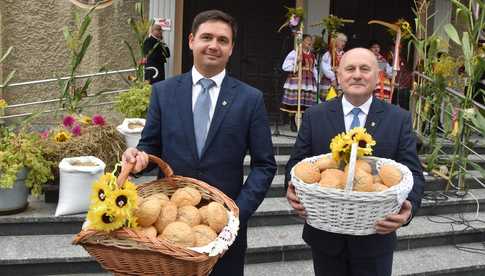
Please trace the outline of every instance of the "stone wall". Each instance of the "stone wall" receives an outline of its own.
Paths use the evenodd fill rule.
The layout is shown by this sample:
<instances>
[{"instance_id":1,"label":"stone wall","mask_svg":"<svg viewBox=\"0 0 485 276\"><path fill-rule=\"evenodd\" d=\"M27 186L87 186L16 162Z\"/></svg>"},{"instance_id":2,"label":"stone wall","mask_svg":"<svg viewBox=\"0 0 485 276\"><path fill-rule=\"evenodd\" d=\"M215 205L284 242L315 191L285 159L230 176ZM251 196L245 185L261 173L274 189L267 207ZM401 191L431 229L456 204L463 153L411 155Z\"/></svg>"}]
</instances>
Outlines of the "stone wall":
<instances>
[{"instance_id":1,"label":"stone wall","mask_svg":"<svg viewBox=\"0 0 485 276\"><path fill-rule=\"evenodd\" d=\"M78 7L67 0L35 0L31 1L4 0L0 2L0 53L5 52L9 46L13 46L14 50L0 70L0 81L13 69L18 70L12 83L53 78L67 75L70 61L62 31L64 26L74 26L74 13L79 11L82 16L89 11ZM92 22L88 31L93 35L93 40L80 68L79 74L98 72L102 67L108 70L126 69L132 67L131 59L123 39L128 41L135 48L135 40L127 21L129 17L135 17L134 4L138 1L132 0L114 0L112 5L102 9L97 10L92 13ZM3 91L3 96L8 101L10 105L58 98L60 89L56 81L51 83L7 88ZM126 88L126 84L119 75L108 77L96 78L89 93L95 93L101 90L106 90ZM55 108L57 104L43 104L32 106L7 109L7 115L40 110ZM91 109L89 113L96 112L100 110L111 113L111 108L105 106L96 110ZM148 0L143 0L148 8ZM95 101L100 102L101 98Z\"/></svg>"}]
</instances>

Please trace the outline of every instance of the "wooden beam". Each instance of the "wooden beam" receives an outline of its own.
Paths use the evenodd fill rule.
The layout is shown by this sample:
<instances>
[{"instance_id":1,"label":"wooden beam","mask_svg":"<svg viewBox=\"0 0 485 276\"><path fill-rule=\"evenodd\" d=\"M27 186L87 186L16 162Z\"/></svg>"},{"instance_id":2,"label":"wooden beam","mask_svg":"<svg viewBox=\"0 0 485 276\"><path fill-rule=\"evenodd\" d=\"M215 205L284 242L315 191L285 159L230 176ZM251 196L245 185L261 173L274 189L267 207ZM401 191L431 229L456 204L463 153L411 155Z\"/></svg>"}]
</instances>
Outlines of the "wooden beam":
<instances>
[{"instance_id":1,"label":"wooden beam","mask_svg":"<svg viewBox=\"0 0 485 276\"><path fill-rule=\"evenodd\" d=\"M173 71L172 75L177 75L182 73L182 49L183 43L187 43L187 38L183 37L183 14L184 0L176 0L175 9L174 31L175 31L174 39L173 60Z\"/></svg>"}]
</instances>

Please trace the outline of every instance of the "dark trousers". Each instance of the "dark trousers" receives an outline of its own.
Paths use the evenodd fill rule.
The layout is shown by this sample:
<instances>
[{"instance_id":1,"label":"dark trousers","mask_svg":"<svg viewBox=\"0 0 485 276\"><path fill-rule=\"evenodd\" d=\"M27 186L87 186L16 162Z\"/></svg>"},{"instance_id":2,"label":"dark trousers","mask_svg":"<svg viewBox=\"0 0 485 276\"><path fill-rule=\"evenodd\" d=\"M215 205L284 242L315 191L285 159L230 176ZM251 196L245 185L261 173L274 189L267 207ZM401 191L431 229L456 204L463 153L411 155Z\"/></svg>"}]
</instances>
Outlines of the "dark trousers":
<instances>
[{"instance_id":1,"label":"dark trousers","mask_svg":"<svg viewBox=\"0 0 485 276\"><path fill-rule=\"evenodd\" d=\"M209 276L244 276L244 269L245 255L247 247L246 238L244 233L242 237L238 237L221 259L219 259L215 266Z\"/></svg>"},{"instance_id":2,"label":"dark trousers","mask_svg":"<svg viewBox=\"0 0 485 276\"><path fill-rule=\"evenodd\" d=\"M334 256L327 255L320 251L312 248L313 261L315 274L317 276L391 276L392 272L393 253L392 252L372 258L351 258L348 253L344 252L338 255Z\"/></svg>"}]
</instances>

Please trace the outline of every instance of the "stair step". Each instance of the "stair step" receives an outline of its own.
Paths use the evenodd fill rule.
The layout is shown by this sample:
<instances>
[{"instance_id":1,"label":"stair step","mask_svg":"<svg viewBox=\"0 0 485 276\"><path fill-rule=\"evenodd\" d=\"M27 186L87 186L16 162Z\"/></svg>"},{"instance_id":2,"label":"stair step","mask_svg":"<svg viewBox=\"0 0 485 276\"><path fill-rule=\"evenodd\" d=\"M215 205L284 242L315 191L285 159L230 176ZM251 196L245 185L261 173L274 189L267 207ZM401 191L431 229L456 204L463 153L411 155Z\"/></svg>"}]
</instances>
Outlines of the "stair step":
<instances>
[{"instance_id":1,"label":"stair step","mask_svg":"<svg viewBox=\"0 0 485 276\"><path fill-rule=\"evenodd\" d=\"M464 213L463 217L469 220L468 225L458 223L450 224L451 220L462 221L459 214L454 214L443 217L429 217L423 216L414 218L411 224L398 230L398 241L397 250L404 250L424 247L445 245L455 243L464 243L482 241L485 234L485 212L479 212L477 218L475 218L476 213ZM273 226L253 227L248 229L248 246L247 263L251 263L272 262L285 260L299 260L307 258L311 258L311 252L301 237L303 225L285 225L283 226ZM432 222L432 220L440 222L441 223Z\"/></svg>"},{"instance_id":2,"label":"stair step","mask_svg":"<svg viewBox=\"0 0 485 276\"><path fill-rule=\"evenodd\" d=\"M56 204L50 203L46 203L40 199L31 199L27 210L18 214L4 216L0 216L0 236L13 235L44 235L67 234L73 234L78 232L85 218L85 214L68 215L55 217ZM448 214L459 212L475 212L477 207L477 200L479 204L485 204L485 189L473 189L468 191L468 194L462 198L449 196L446 200L436 200L424 198L420 209L417 216ZM296 216L287 201L285 197L266 197L249 221L249 226L263 226L278 225L299 224L303 223L302 219ZM435 196L441 198L440 194Z\"/></svg>"},{"instance_id":3,"label":"stair step","mask_svg":"<svg viewBox=\"0 0 485 276\"><path fill-rule=\"evenodd\" d=\"M431 275L462 276L481 276L485 275L485 259L482 254L472 253L461 250L452 245L421 248L403 251L398 251L394 253L393 266L393 276L420 276ZM307 260L287 261L247 264L245 267L245 275L252 276L262 275L271 276L293 275L306 276L314 276L313 263L311 259ZM485 249L484 243L469 243L460 245L465 247L481 249L482 253Z\"/></svg>"},{"instance_id":4,"label":"stair step","mask_svg":"<svg viewBox=\"0 0 485 276\"><path fill-rule=\"evenodd\" d=\"M93 260L81 246L70 245L74 235L70 234L62 235L37 235L15 236L0 236L0 247L4 253L0 254L0 271L6 275L12 275L14 271L21 274L34 271L39 274L72 273L93 273L102 271L98 264ZM453 225L454 233L450 224L431 222L427 217L416 217L410 225L398 231L398 255L411 251L406 249L419 249L412 252L432 252L433 248L454 243L467 243L483 241L483 236L485 232L485 213L480 212L475 220L466 225L462 224ZM301 238L302 225L285 225L283 226L252 227L248 228L248 250L245 262L249 264L311 259L311 253L308 247ZM475 213L465 213L464 217L470 220L474 217ZM450 215L451 219L459 220L460 215ZM485 259L480 255L483 263L485 264ZM443 218L433 217L432 219L439 219L443 220ZM402 258L401 262L408 259ZM423 259L429 259L429 256Z\"/></svg>"}]
</instances>

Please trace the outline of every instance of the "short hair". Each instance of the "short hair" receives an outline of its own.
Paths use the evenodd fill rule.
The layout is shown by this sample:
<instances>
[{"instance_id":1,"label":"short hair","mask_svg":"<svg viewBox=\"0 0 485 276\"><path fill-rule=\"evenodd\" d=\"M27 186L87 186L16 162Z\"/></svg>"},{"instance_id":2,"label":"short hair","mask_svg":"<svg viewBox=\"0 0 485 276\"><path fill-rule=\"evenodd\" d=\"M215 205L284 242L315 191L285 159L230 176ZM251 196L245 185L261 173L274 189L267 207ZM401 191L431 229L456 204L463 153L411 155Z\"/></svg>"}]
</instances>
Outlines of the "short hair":
<instances>
[{"instance_id":1,"label":"short hair","mask_svg":"<svg viewBox=\"0 0 485 276\"><path fill-rule=\"evenodd\" d=\"M377 46L382 47L382 45L378 42L380 41L374 40L370 40L368 46L368 48L370 48L374 45L379 45Z\"/></svg>"},{"instance_id":2,"label":"short hair","mask_svg":"<svg viewBox=\"0 0 485 276\"><path fill-rule=\"evenodd\" d=\"M309 37L310 38L311 38L313 37L309 34L303 34L302 36L302 40L304 40Z\"/></svg>"},{"instance_id":3,"label":"short hair","mask_svg":"<svg viewBox=\"0 0 485 276\"><path fill-rule=\"evenodd\" d=\"M338 33L335 34L335 39L337 40L341 40L347 42L348 40L347 36L343 33L338 32Z\"/></svg>"},{"instance_id":4,"label":"short hair","mask_svg":"<svg viewBox=\"0 0 485 276\"><path fill-rule=\"evenodd\" d=\"M204 23L210 21L221 21L227 24L231 27L232 33L232 40L234 44L237 34L237 24L234 18L230 15L222 11L218 10L206 10L208 11L199 12L201 13L197 14L193 21L191 29L192 34L196 35L195 34L198 30L199 26Z\"/></svg>"}]
</instances>

